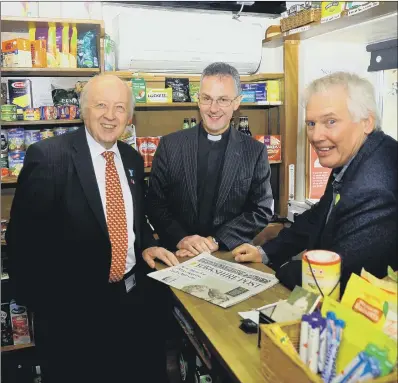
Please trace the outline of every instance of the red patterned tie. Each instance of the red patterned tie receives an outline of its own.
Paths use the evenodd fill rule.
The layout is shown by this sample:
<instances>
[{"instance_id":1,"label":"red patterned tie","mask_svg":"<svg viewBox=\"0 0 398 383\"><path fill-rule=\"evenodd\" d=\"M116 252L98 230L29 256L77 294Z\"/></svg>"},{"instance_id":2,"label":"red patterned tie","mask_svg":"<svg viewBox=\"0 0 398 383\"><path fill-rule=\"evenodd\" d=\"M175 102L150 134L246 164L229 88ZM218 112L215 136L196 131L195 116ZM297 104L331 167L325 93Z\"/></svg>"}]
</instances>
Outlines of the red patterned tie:
<instances>
[{"instance_id":1,"label":"red patterned tie","mask_svg":"<svg viewBox=\"0 0 398 383\"><path fill-rule=\"evenodd\" d=\"M127 223L124 200L118 173L114 161L114 152L108 151L101 153L106 160L106 205L107 225L111 243L112 253L111 267L109 279L111 282L115 282L119 281L123 278L125 271L128 246Z\"/></svg>"}]
</instances>

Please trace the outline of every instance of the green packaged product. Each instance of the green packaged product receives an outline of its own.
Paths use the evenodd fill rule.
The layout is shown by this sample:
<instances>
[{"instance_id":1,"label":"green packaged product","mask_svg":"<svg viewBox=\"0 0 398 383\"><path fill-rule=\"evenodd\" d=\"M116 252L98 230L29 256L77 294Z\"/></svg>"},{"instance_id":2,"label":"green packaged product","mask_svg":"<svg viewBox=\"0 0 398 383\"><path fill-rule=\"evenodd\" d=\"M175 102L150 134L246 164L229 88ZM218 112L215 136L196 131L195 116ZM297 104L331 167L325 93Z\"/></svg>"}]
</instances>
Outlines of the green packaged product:
<instances>
[{"instance_id":1,"label":"green packaged product","mask_svg":"<svg viewBox=\"0 0 398 383\"><path fill-rule=\"evenodd\" d=\"M198 102L198 96L200 84L198 83L191 83L190 81L189 86L189 91L191 102Z\"/></svg>"},{"instance_id":2,"label":"green packaged product","mask_svg":"<svg viewBox=\"0 0 398 383\"><path fill-rule=\"evenodd\" d=\"M146 84L144 79L142 78L132 78L132 87L133 93L135 100L136 103L146 103Z\"/></svg>"}]
</instances>

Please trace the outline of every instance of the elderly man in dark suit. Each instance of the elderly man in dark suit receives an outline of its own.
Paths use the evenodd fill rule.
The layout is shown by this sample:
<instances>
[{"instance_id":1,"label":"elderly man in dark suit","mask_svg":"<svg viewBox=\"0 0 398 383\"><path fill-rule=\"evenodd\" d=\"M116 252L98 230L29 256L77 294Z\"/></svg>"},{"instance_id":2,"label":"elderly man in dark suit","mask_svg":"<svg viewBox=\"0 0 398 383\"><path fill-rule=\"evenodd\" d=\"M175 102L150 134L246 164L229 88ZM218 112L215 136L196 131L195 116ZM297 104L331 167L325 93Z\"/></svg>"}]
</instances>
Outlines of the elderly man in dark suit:
<instances>
[{"instance_id":1,"label":"elderly man in dark suit","mask_svg":"<svg viewBox=\"0 0 398 383\"><path fill-rule=\"evenodd\" d=\"M82 91L81 106L85 127L66 135L45 140L30 146L19 178L6 237L11 265L10 272L11 280L15 282L17 302L28 306L35 314L35 338L46 382L93 382L162 381L160 377L150 374L166 368L157 365L155 356L160 348L154 341L148 304L154 305L147 276L148 266L154 267L154 258L160 259L170 266L179 263L174 255L165 249L158 247L144 215L143 188L144 167L142 157L128 145L117 140L124 130L133 112L132 92L126 84L115 76L101 75L90 80Z\"/></svg>"},{"instance_id":2,"label":"elderly man in dark suit","mask_svg":"<svg viewBox=\"0 0 398 383\"><path fill-rule=\"evenodd\" d=\"M397 269L397 212L398 192L397 161L398 145L397 141L383 133L380 128L373 86L368 81L353 74L337 72L316 80L309 85L306 95L306 122L308 139L317 153L321 165L333 169L324 194L318 203L310 210L298 216L292 226L281 231L276 238L257 248L249 244L241 245L233 251L237 262L264 262L275 269L280 280L290 288L297 284L301 284L301 261L291 261L292 257L306 249L323 249L337 252L342 257L342 291L352 272L360 274L362 267L378 277L385 277L388 264Z\"/></svg>"},{"instance_id":3,"label":"elderly man in dark suit","mask_svg":"<svg viewBox=\"0 0 398 383\"><path fill-rule=\"evenodd\" d=\"M162 137L154 159L147 198L149 219L159 236L162 244L180 256L193 256L205 251L210 252L220 249L230 250L243 243L252 240L257 233L268 224L271 216L272 196L270 184L270 170L266 147L260 143L230 127L231 117L240 105L240 78L236 69L226 63L213 63L204 70L201 77L199 100L199 108L203 122L192 128Z\"/></svg>"}]
</instances>

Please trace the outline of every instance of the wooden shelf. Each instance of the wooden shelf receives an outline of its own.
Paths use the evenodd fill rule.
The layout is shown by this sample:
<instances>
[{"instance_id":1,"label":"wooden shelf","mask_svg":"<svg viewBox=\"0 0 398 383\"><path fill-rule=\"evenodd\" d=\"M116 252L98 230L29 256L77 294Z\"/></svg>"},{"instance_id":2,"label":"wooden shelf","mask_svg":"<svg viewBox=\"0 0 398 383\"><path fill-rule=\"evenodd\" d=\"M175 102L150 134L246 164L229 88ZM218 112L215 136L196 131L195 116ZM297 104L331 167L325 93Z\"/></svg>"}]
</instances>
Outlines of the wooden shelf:
<instances>
[{"instance_id":1,"label":"wooden shelf","mask_svg":"<svg viewBox=\"0 0 398 383\"><path fill-rule=\"evenodd\" d=\"M379 3L377 6L349 16L346 12L338 19L326 23L316 22L292 31L287 31L286 36L280 35L274 36L263 40L263 46L267 48L279 47L283 45L284 41L289 40L304 40L323 35L328 33L341 31L346 28L356 27L362 24L385 16L397 14L397 2L388 2L384 1ZM380 20L380 27L387 30L382 35L378 34L377 40L381 41L397 33L397 22L396 17L391 17L387 29L386 27L386 21ZM349 43L351 40L356 41L361 38L365 42L371 38L366 34L362 36L356 29L350 32L346 31L341 38ZM369 26L363 29L377 35L377 29ZM333 38L334 34L330 36Z\"/></svg>"},{"instance_id":2,"label":"wooden shelf","mask_svg":"<svg viewBox=\"0 0 398 383\"><path fill-rule=\"evenodd\" d=\"M14 351L22 349L30 348L35 346L35 344L34 343L30 343L28 344L14 345L6 346L2 346L1 348L1 352L7 352Z\"/></svg>"},{"instance_id":3,"label":"wooden shelf","mask_svg":"<svg viewBox=\"0 0 398 383\"><path fill-rule=\"evenodd\" d=\"M76 24L79 30L87 28L85 27L95 27L100 33L100 37L105 37L105 25L103 20L79 19L44 18L24 17L19 17L1 16L2 27L2 31L8 31L15 30L26 27L30 22L34 22L37 27L48 27L48 22L54 23L58 26L61 26L66 23L70 24Z\"/></svg>"},{"instance_id":4,"label":"wooden shelf","mask_svg":"<svg viewBox=\"0 0 398 383\"><path fill-rule=\"evenodd\" d=\"M279 161L269 160L269 164L272 164L270 165L275 164L281 164L282 162L283 161Z\"/></svg>"},{"instance_id":5,"label":"wooden shelf","mask_svg":"<svg viewBox=\"0 0 398 383\"><path fill-rule=\"evenodd\" d=\"M3 76L12 77L16 76L17 77L22 76L26 77L41 76L53 76L76 77L89 77L100 73L100 68L1 68L1 75Z\"/></svg>"},{"instance_id":6,"label":"wooden shelf","mask_svg":"<svg viewBox=\"0 0 398 383\"><path fill-rule=\"evenodd\" d=\"M9 176L1 178L1 187L2 189L6 189L15 188L17 184L17 177L12 177Z\"/></svg>"},{"instance_id":7,"label":"wooden shelf","mask_svg":"<svg viewBox=\"0 0 398 383\"><path fill-rule=\"evenodd\" d=\"M74 124L78 124L83 123L83 120L79 119L76 119L72 120L48 120L28 121L0 121L1 126L18 126L23 125L27 126L32 125L57 125Z\"/></svg>"},{"instance_id":8,"label":"wooden shelf","mask_svg":"<svg viewBox=\"0 0 398 383\"><path fill-rule=\"evenodd\" d=\"M150 73L123 71L117 71L111 72L109 71L105 74L113 74L121 78L126 79L130 79L134 77L144 78L146 82L164 82L166 77L176 78L188 78L190 82L200 82L200 75L185 74L175 73ZM240 76L241 82L252 82L268 80L281 79L285 78L283 73L260 73L260 74Z\"/></svg>"},{"instance_id":9,"label":"wooden shelf","mask_svg":"<svg viewBox=\"0 0 398 383\"><path fill-rule=\"evenodd\" d=\"M173 103L138 103L135 105L135 109L144 108L189 108L198 107L198 103L194 102L183 102L179 103L175 102ZM264 101L266 102L253 102L255 103L247 102L243 102L240 104L240 108L249 107L256 107L273 106L277 106L282 105L281 101L270 102Z\"/></svg>"}]
</instances>

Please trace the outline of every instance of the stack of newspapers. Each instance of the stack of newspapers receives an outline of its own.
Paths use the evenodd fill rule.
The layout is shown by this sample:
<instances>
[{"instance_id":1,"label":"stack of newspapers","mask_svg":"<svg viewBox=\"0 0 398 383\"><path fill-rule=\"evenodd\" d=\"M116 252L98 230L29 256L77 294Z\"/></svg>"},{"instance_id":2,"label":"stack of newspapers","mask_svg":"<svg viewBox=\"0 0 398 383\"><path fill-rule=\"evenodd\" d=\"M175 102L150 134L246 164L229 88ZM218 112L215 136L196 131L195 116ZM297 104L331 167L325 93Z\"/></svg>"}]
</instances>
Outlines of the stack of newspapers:
<instances>
[{"instance_id":1,"label":"stack of newspapers","mask_svg":"<svg viewBox=\"0 0 398 383\"><path fill-rule=\"evenodd\" d=\"M219 306L225 308L229 307L263 291L277 284L278 280L274 275L256 270L243 265L230 262L219 259L207 253L203 253L181 264L148 274L148 276L175 288Z\"/></svg>"}]
</instances>

